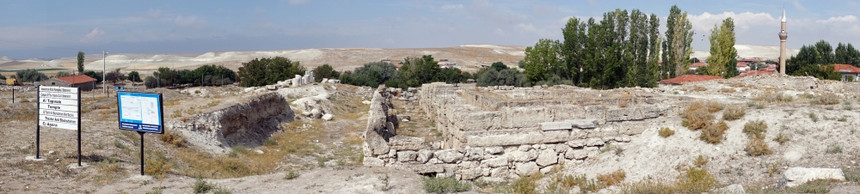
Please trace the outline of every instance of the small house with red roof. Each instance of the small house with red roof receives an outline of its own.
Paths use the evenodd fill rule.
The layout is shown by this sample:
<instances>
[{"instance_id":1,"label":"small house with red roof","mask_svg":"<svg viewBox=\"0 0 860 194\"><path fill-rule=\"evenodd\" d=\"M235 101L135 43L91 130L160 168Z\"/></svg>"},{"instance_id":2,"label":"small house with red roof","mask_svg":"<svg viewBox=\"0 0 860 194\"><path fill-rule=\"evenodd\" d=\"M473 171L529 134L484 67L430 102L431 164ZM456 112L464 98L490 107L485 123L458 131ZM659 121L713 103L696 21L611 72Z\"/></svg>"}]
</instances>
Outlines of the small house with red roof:
<instances>
[{"instance_id":1,"label":"small house with red roof","mask_svg":"<svg viewBox=\"0 0 860 194\"><path fill-rule=\"evenodd\" d=\"M860 67L852 66L854 65L844 64L834 64L834 71L835 71L841 74L841 80L844 81L860 81L860 71Z\"/></svg>"},{"instance_id":2,"label":"small house with red roof","mask_svg":"<svg viewBox=\"0 0 860 194\"><path fill-rule=\"evenodd\" d=\"M91 77L84 75L77 75L73 76L58 77L47 80L41 83L41 85L50 86L78 87L83 91L89 91L95 89L95 84L97 80Z\"/></svg>"}]
</instances>

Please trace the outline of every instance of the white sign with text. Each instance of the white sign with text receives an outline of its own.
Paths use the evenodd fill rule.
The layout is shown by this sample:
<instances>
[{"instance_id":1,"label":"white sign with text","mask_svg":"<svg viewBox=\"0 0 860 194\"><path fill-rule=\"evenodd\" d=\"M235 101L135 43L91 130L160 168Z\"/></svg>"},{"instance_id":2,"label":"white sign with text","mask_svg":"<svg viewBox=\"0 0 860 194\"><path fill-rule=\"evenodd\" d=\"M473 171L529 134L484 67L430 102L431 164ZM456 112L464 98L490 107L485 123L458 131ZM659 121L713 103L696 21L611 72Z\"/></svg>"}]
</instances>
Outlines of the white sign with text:
<instances>
[{"instance_id":1,"label":"white sign with text","mask_svg":"<svg viewBox=\"0 0 860 194\"><path fill-rule=\"evenodd\" d=\"M79 89L75 87L43 86L39 86L39 126L50 127L72 130L79 130L79 108L80 104L79 93Z\"/></svg>"}]
</instances>

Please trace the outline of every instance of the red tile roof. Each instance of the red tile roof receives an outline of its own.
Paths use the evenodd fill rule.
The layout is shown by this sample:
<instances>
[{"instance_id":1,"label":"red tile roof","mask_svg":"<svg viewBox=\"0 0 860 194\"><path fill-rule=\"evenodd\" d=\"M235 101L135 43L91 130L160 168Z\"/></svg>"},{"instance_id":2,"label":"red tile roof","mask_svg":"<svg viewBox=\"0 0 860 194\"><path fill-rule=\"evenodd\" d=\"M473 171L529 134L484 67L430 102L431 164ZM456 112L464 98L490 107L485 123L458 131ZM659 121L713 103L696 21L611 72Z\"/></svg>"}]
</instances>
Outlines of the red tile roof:
<instances>
[{"instance_id":1,"label":"red tile roof","mask_svg":"<svg viewBox=\"0 0 860 194\"><path fill-rule=\"evenodd\" d=\"M658 83L665 84L673 84L678 85L689 82L695 82L711 80L719 79L723 79L724 78L718 76L702 75L683 75L678 77L662 80Z\"/></svg>"},{"instance_id":2,"label":"red tile roof","mask_svg":"<svg viewBox=\"0 0 860 194\"><path fill-rule=\"evenodd\" d=\"M748 66L747 63L748 62L738 62L736 65L736 67L746 67Z\"/></svg>"},{"instance_id":3,"label":"red tile roof","mask_svg":"<svg viewBox=\"0 0 860 194\"><path fill-rule=\"evenodd\" d=\"M761 70L755 71L757 70L751 70L751 71L744 73L734 77L732 78L740 78L750 76L754 76L769 75L777 73L774 71Z\"/></svg>"},{"instance_id":4,"label":"red tile roof","mask_svg":"<svg viewBox=\"0 0 860 194\"><path fill-rule=\"evenodd\" d=\"M834 71L841 73L858 74L860 74L860 68L847 64L834 64Z\"/></svg>"},{"instance_id":5,"label":"red tile roof","mask_svg":"<svg viewBox=\"0 0 860 194\"><path fill-rule=\"evenodd\" d=\"M94 82L98 80L85 75L74 75L76 76L57 77L57 79L58 79L71 84L77 84L81 83Z\"/></svg>"}]
</instances>

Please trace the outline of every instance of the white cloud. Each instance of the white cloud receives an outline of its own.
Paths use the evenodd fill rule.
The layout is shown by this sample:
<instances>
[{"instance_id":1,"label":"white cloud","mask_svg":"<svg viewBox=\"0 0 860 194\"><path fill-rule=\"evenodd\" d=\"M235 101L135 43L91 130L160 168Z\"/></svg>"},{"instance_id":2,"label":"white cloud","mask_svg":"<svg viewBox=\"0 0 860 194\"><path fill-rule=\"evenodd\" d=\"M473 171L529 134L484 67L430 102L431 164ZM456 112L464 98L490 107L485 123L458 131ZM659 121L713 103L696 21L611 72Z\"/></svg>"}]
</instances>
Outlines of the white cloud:
<instances>
[{"instance_id":1,"label":"white cloud","mask_svg":"<svg viewBox=\"0 0 860 194\"><path fill-rule=\"evenodd\" d=\"M463 4L445 4L447 5L442 5L441 8L443 10L457 10L465 8Z\"/></svg>"},{"instance_id":2,"label":"white cloud","mask_svg":"<svg viewBox=\"0 0 860 194\"><path fill-rule=\"evenodd\" d=\"M181 27L204 27L208 24L207 23L205 19L198 18L197 16L186 16L178 15L180 16L176 16L173 20L174 24Z\"/></svg>"},{"instance_id":3,"label":"white cloud","mask_svg":"<svg viewBox=\"0 0 860 194\"><path fill-rule=\"evenodd\" d=\"M697 16L692 14L688 15L696 33L702 33L709 34L710 30L717 24L719 24L725 19L731 17L734 22L736 31L746 31L754 28L769 27L778 24L779 20L768 13L759 12L761 13L744 12L740 13L729 12L725 12L717 14L713 14L706 12Z\"/></svg>"},{"instance_id":4,"label":"white cloud","mask_svg":"<svg viewBox=\"0 0 860 194\"><path fill-rule=\"evenodd\" d=\"M105 34L105 32L97 27L93 29L82 38L81 39L80 41L86 43L92 42L96 40L101 36Z\"/></svg>"},{"instance_id":5,"label":"white cloud","mask_svg":"<svg viewBox=\"0 0 860 194\"><path fill-rule=\"evenodd\" d=\"M839 24L850 23L854 23L857 21L857 17L853 15L844 15L846 16L831 17L827 19L823 20L819 20L815 21L818 23L827 24Z\"/></svg>"}]
</instances>

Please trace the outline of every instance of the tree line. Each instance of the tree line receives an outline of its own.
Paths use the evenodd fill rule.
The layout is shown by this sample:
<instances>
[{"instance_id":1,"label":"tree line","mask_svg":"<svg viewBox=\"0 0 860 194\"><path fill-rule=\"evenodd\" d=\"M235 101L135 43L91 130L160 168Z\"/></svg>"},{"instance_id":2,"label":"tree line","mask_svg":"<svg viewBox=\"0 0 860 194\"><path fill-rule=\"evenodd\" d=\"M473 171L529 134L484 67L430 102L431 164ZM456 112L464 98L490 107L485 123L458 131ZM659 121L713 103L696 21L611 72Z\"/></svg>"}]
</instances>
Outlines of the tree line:
<instances>
[{"instance_id":1,"label":"tree line","mask_svg":"<svg viewBox=\"0 0 860 194\"><path fill-rule=\"evenodd\" d=\"M806 45L802 46L798 54L786 60L786 73L791 75L800 76L812 76L820 79L841 80L841 74L834 71L834 64L847 64L860 67L860 51L854 48L852 44L848 43L847 44L839 43L834 51L829 42L822 40L812 45Z\"/></svg>"},{"instance_id":2,"label":"tree line","mask_svg":"<svg viewBox=\"0 0 860 194\"><path fill-rule=\"evenodd\" d=\"M144 80L144 85L148 88L183 86L217 86L231 84L235 82L238 78L237 74L234 71L222 66L210 65L204 65L192 70L176 70L165 67L160 67L153 75L147 76Z\"/></svg>"}]
</instances>

